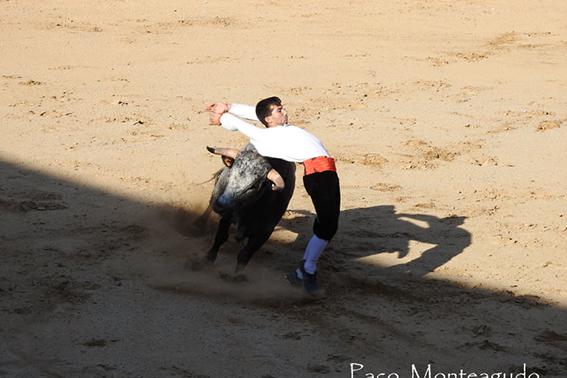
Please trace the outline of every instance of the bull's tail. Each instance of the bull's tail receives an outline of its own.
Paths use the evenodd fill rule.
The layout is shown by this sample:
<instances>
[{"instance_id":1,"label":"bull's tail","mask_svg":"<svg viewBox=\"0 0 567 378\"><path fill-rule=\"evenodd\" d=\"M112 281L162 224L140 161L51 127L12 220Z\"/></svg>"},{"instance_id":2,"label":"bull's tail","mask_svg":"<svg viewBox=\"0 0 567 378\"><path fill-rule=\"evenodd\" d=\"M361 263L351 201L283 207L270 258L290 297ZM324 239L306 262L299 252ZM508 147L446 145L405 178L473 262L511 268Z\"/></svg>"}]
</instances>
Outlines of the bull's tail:
<instances>
[{"instance_id":1,"label":"bull's tail","mask_svg":"<svg viewBox=\"0 0 567 378\"><path fill-rule=\"evenodd\" d=\"M195 219L194 224L194 226L200 230L201 232L205 232L206 231L208 219L210 214L212 210L212 207L210 203L209 205L202 215Z\"/></svg>"},{"instance_id":2,"label":"bull's tail","mask_svg":"<svg viewBox=\"0 0 567 378\"><path fill-rule=\"evenodd\" d=\"M205 184L214 180L216 185L216 183L220 175L223 170L223 168L221 168L211 176L211 178L203 182L197 184L197 185L201 185Z\"/></svg>"},{"instance_id":3,"label":"bull's tail","mask_svg":"<svg viewBox=\"0 0 567 378\"><path fill-rule=\"evenodd\" d=\"M213 209L213 204L215 196L214 191L209 200L208 205L203 214L198 217L194 222L194 226L203 231L207 230L206 229L208 220L211 213ZM224 168L220 168L217 172L213 173L212 177L208 180L199 184L200 185L207 183L214 180L215 186Z\"/></svg>"}]
</instances>

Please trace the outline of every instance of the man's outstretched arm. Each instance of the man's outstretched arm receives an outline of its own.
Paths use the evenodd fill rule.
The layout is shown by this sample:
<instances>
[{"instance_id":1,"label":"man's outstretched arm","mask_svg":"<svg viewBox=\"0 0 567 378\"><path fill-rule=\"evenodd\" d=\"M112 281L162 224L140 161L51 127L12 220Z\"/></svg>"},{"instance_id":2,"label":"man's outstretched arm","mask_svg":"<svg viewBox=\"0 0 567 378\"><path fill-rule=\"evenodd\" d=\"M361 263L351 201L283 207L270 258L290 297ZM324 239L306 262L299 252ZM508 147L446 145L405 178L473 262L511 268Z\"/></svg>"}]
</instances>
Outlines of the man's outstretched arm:
<instances>
[{"instance_id":1,"label":"man's outstretched arm","mask_svg":"<svg viewBox=\"0 0 567 378\"><path fill-rule=\"evenodd\" d=\"M242 118L254 121L258 121L259 123L259 119L257 118L256 111L255 107L249 105L241 104L234 103L229 105L229 109L228 112Z\"/></svg>"},{"instance_id":2,"label":"man's outstretched arm","mask_svg":"<svg viewBox=\"0 0 567 378\"><path fill-rule=\"evenodd\" d=\"M221 114L228 112L242 118L249 120L255 121L259 121L256 115L255 107L248 105L235 103L231 104L219 102L217 103L211 103L206 105L205 110L216 113Z\"/></svg>"},{"instance_id":3,"label":"man's outstretched arm","mask_svg":"<svg viewBox=\"0 0 567 378\"><path fill-rule=\"evenodd\" d=\"M209 120L209 124L214 125L220 125L224 128L231 131L235 131L237 130L248 136L251 140L259 138L264 130L246 122L232 114L228 113L221 114L213 111L210 116Z\"/></svg>"}]
</instances>

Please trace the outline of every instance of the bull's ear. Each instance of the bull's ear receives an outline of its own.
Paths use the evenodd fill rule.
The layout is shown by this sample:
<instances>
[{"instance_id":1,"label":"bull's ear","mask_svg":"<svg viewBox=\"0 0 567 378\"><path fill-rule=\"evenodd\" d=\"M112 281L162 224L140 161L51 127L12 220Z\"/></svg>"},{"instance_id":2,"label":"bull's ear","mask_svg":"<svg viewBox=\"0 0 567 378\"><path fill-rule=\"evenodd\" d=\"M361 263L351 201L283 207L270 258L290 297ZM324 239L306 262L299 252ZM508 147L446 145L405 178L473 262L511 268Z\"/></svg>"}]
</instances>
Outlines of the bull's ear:
<instances>
[{"instance_id":1,"label":"bull's ear","mask_svg":"<svg viewBox=\"0 0 567 378\"><path fill-rule=\"evenodd\" d=\"M234 159L230 157L222 155L222 160L224 164L224 165L230 168L233 164L234 163Z\"/></svg>"}]
</instances>

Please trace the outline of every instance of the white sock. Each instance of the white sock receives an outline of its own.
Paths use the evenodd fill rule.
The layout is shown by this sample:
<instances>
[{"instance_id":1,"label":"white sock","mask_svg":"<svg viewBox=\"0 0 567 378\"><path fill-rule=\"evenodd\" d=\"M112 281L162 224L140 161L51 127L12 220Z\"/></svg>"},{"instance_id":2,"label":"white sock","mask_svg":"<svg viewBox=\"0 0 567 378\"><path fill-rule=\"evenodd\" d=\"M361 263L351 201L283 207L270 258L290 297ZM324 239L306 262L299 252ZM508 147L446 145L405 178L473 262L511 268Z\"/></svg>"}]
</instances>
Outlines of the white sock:
<instances>
[{"instance_id":1,"label":"white sock","mask_svg":"<svg viewBox=\"0 0 567 378\"><path fill-rule=\"evenodd\" d=\"M319 238L315 235L313 235L308 244L305 251L304 256L305 263L304 266L305 271L310 274L314 274L317 269L317 262L322 253L328 244L330 242Z\"/></svg>"}]
</instances>

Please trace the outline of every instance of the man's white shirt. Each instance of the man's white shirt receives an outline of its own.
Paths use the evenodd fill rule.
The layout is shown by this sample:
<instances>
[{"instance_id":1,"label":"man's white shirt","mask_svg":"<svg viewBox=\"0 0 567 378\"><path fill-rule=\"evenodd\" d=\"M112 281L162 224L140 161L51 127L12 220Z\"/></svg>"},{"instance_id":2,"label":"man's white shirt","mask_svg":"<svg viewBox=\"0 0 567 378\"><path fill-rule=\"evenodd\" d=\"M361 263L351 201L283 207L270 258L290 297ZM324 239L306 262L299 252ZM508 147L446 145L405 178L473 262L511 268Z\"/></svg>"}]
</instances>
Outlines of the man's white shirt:
<instances>
[{"instance_id":1,"label":"man's white shirt","mask_svg":"<svg viewBox=\"0 0 567 378\"><path fill-rule=\"evenodd\" d=\"M322 156L329 156L329 154L320 141L312 134L298 127L290 125L285 125L267 128L259 128L241 119L242 118L254 121L258 121L254 107L248 105L238 104L231 104L229 112L221 115L221 124L223 128L232 131L238 130L250 138L250 143L255 147L259 154L268 157L279 158L287 161L296 162L302 162L311 158Z\"/></svg>"}]
</instances>

